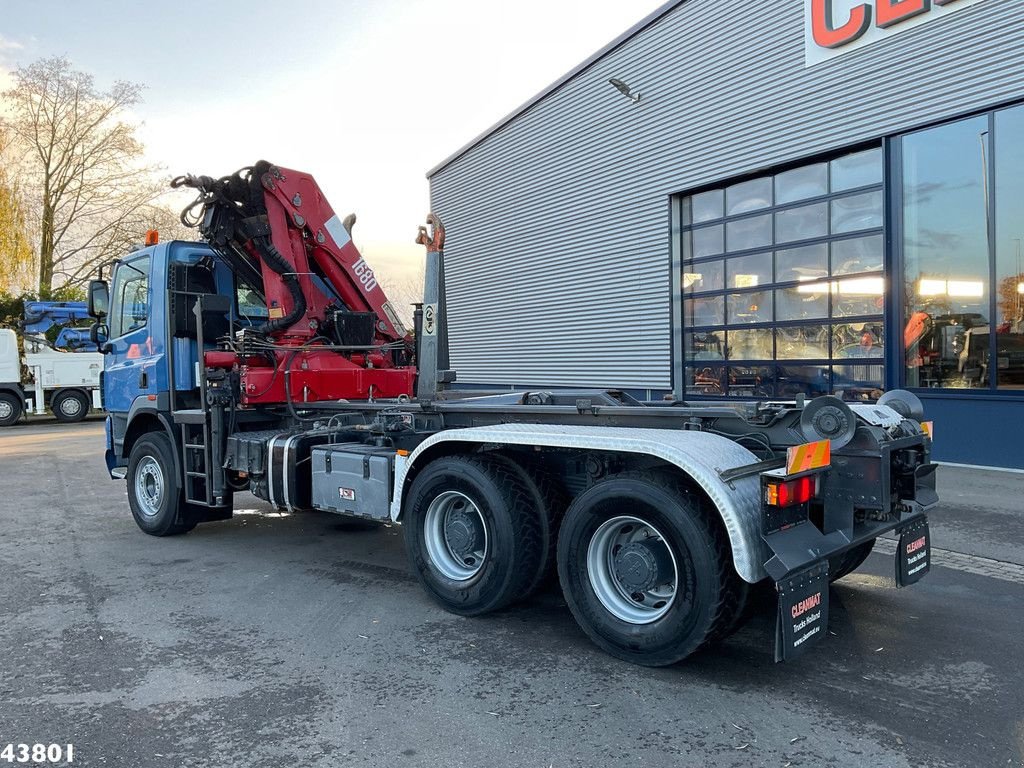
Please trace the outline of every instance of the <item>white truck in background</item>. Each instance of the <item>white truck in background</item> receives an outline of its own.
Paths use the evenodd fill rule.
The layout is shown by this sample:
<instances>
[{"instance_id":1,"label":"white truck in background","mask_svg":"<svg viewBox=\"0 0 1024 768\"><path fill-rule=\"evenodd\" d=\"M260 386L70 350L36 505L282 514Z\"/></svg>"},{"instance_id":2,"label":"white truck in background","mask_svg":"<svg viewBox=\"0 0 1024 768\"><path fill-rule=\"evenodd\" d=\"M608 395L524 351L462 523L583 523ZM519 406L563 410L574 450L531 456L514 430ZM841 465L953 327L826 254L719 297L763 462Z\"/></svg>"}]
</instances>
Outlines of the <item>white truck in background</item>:
<instances>
[{"instance_id":1,"label":"white truck in background","mask_svg":"<svg viewBox=\"0 0 1024 768\"><path fill-rule=\"evenodd\" d=\"M68 423L80 421L93 409L100 409L100 374L103 368L103 357L99 352L81 351L82 329L66 328L58 339L58 344L69 341L66 348L58 348L45 337L46 328L79 318L84 312L84 304L34 302L26 306L26 322L23 349L19 349L18 335L13 329L0 329L0 428L18 423L24 412L42 415L49 409L59 421Z\"/></svg>"}]
</instances>

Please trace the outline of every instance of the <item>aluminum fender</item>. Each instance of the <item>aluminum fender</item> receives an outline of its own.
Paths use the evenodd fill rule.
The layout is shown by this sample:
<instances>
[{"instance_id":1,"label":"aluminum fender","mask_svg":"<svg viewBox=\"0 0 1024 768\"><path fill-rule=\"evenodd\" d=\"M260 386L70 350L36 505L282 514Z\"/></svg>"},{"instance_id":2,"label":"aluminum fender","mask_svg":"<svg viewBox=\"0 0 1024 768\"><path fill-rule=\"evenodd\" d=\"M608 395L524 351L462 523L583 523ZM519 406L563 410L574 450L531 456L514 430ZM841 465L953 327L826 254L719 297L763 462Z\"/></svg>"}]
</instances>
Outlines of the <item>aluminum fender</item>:
<instances>
[{"instance_id":1,"label":"aluminum fender","mask_svg":"<svg viewBox=\"0 0 1024 768\"><path fill-rule=\"evenodd\" d=\"M678 467L703 488L718 509L729 535L737 572L746 581L754 584L767 576L763 566L769 555L761 537L760 518L760 480L756 475L726 483L720 479L719 471L751 464L759 460L753 453L728 438L706 432L590 426L505 424L443 431L425 440L407 457L397 456L391 516L396 522L400 519L407 474L422 454L433 446L443 442L538 446L610 451L650 455Z\"/></svg>"}]
</instances>

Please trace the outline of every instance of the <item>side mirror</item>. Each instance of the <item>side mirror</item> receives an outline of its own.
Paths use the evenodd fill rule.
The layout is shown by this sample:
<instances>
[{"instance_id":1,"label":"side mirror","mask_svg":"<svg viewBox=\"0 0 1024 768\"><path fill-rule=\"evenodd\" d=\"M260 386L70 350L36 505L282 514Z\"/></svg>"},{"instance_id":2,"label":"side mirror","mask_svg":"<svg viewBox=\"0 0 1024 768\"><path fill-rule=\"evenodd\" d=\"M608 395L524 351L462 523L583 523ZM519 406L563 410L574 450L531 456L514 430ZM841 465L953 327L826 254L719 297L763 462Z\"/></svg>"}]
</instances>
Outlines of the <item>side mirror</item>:
<instances>
[{"instance_id":1,"label":"side mirror","mask_svg":"<svg viewBox=\"0 0 1024 768\"><path fill-rule=\"evenodd\" d=\"M91 280L88 285L88 314L92 317L98 320L102 320L107 317L109 310L109 288L107 282L103 280Z\"/></svg>"},{"instance_id":2,"label":"side mirror","mask_svg":"<svg viewBox=\"0 0 1024 768\"><path fill-rule=\"evenodd\" d=\"M108 345L109 329L105 323L96 322L90 327L89 336L91 342L96 345L98 351L104 354L108 353L110 349Z\"/></svg>"}]
</instances>

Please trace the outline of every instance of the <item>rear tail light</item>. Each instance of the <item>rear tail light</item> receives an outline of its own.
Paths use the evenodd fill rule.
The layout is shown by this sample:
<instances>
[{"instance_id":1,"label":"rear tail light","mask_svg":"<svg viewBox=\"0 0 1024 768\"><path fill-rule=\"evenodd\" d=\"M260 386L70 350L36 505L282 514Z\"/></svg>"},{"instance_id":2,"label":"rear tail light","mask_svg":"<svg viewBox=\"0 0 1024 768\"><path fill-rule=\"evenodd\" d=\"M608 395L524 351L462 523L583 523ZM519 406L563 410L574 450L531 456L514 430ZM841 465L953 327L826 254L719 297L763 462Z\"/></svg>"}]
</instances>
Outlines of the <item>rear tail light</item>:
<instances>
[{"instance_id":1,"label":"rear tail light","mask_svg":"<svg viewBox=\"0 0 1024 768\"><path fill-rule=\"evenodd\" d=\"M769 506L785 508L809 502L817 494L817 476L806 476L794 480L770 482L765 485L765 503Z\"/></svg>"}]
</instances>

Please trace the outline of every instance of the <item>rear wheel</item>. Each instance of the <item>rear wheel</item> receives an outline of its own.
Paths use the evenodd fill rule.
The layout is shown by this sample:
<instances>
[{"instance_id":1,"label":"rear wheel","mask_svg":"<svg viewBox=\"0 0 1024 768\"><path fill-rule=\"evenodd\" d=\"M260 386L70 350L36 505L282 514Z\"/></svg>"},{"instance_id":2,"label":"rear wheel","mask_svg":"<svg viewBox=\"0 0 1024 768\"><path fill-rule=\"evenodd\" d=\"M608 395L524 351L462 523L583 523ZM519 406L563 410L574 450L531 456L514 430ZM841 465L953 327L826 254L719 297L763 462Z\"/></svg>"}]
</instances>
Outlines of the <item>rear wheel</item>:
<instances>
[{"instance_id":1,"label":"rear wheel","mask_svg":"<svg viewBox=\"0 0 1024 768\"><path fill-rule=\"evenodd\" d=\"M177 477L170 440L163 432L153 432L140 438L131 449L126 477L129 503L135 521L145 533L156 536L165 536L181 534L194 528L196 523L187 515L181 500L182 496Z\"/></svg>"},{"instance_id":2,"label":"rear wheel","mask_svg":"<svg viewBox=\"0 0 1024 768\"><path fill-rule=\"evenodd\" d=\"M502 461L480 456L443 457L430 463L416 478L409 493L407 511L403 520L406 547L417 577L427 592L446 609L462 615L478 615L499 609L525 596L536 578L542 556L541 529L538 510L527 485Z\"/></svg>"},{"instance_id":3,"label":"rear wheel","mask_svg":"<svg viewBox=\"0 0 1024 768\"><path fill-rule=\"evenodd\" d=\"M658 473L627 473L599 482L575 499L563 519L558 545L558 572L566 600L579 625L596 644L618 658L643 665L660 666L676 663L728 630L742 607L742 597L734 593L731 555L726 537L704 501L676 478Z\"/></svg>"},{"instance_id":4,"label":"rear wheel","mask_svg":"<svg viewBox=\"0 0 1024 768\"><path fill-rule=\"evenodd\" d=\"M841 555L830 560L829 573L830 582L834 582L856 571L866 560L872 551L876 540L872 539L852 548Z\"/></svg>"},{"instance_id":5,"label":"rear wheel","mask_svg":"<svg viewBox=\"0 0 1024 768\"><path fill-rule=\"evenodd\" d=\"M77 390L62 390L55 395L51 403L51 408L57 420L66 423L72 423L82 421L88 413L90 404L85 394Z\"/></svg>"},{"instance_id":6,"label":"rear wheel","mask_svg":"<svg viewBox=\"0 0 1024 768\"><path fill-rule=\"evenodd\" d=\"M0 427L13 425L20 419L23 411L22 402L20 398L10 393L4 392L0 394Z\"/></svg>"}]
</instances>

